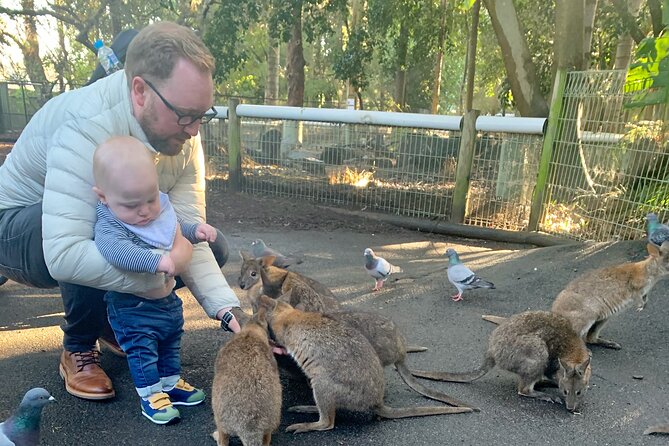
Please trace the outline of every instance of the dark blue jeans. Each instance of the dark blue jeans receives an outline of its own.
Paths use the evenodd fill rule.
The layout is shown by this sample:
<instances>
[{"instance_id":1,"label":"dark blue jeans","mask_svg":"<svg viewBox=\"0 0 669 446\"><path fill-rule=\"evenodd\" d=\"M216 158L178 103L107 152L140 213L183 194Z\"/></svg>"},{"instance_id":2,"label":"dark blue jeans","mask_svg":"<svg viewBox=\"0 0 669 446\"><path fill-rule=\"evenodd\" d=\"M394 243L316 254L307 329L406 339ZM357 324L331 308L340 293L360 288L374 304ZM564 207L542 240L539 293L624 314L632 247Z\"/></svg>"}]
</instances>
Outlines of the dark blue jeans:
<instances>
[{"instance_id":1,"label":"dark blue jeans","mask_svg":"<svg viewBox=\"0 0 669 446\"><path fill-rule=\"evenodd\" d=\"M0 274L25 285L40 288L52 288L59 285L63 301L66 322L61 327L64 332L64 348L70 352L91 350L103 331L108 325L104 296L106 291L74 284L55 281L50 275L45 263L42 245L42 204L38 203L29 207L0 210ZM217 240L209 244L220 267L229 259L229 250L227 241L221 232L217 230ZM183 287L183 282L177 277L177 288Z\"/></svg>"},{"instance_id":2,"label":"dark blue jeans","mask_svg":"<svg viewBox=\"0 0 669 446\"><path fill-rule=\"evenodd\" d=\"M160 383L161 379L180 375L181 368L180 355L180 348L184 325L182 301L174 292L162 299L145 299L133 295L114 292L107 292L104 297L107 307L109 321L121 348L126 352L132 379L141 396L147 396L154 392L147 389ZM141 394L142 389L146 390L146 395Z\"/></svg>"}]
</instances>

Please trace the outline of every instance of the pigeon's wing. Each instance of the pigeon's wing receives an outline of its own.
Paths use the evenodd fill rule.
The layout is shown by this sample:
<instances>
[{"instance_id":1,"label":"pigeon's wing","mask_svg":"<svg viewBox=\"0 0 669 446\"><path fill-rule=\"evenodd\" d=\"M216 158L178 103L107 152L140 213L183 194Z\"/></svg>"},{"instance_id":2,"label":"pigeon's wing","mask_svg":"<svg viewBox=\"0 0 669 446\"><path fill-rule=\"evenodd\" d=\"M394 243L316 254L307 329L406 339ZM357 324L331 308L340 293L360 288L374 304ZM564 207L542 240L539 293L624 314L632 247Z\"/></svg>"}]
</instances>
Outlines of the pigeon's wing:
<instances>
[{"instance_id":1,"label":"pigeon's wing","mask_svg":"<svg viewBox=\"0 0 669 446\"><path fill-rule=\"evenodd\" d=\"M0 424L0 446L15 446L15 443L8 438L4 432L4 422Z\"/></svg>"},{"instance_id":2,"label":"pigeon's wing","mask_svg":"<svg viewBox=\"0 0 669 446\"><path fill-rule=\"evenodd\" d=\"M669 226L662 225L651 233L648 238L650 242L654 244L659 247L661 246L664 241L669 241Z\"/></svg>"},{"instance_id":3,"label":"pigeon's wing","mask_svg":"<svg viewBox=\"0 0 669 446\"><path fill-rule=\"evenodd\" d=\"M462 264L457 264L449 267L447 271L447 275L450 282L462 286L466 286L472 280L475 275L469 268Z\"/></svg>"},{"instance_id":4,"label":"pigeon's wing","mask_svg":"<svg viewBox=\"0 0 669 446\"><path fill-rule=\"evenodd\" d=\"M382 279L387 278L391 271L391 267L389 263L384 258L378 257L374 260L376 260L376 264L374 268L369 272L373 277L377 279Z\"/></svg>"}]
</instances>

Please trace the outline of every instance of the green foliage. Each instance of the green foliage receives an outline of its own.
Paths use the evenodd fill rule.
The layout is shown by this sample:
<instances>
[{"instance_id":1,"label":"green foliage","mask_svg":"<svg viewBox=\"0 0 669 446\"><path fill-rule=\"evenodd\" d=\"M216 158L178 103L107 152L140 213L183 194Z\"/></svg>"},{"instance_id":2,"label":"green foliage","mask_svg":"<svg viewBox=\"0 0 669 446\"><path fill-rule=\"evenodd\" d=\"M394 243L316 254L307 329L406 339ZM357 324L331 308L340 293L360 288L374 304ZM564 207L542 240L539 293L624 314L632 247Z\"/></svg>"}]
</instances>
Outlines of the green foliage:
<instances>
[{"instance_id":1,"label":"green foliage","mask_svg":"<svg viewBox=\"0 0 669 446\"><path fill-rule=\"evenodd\" d=\"M362 27L357 27L349 36L346 48L341 50L334 50L335 53L333 66L335 77L343 81L350 80L352 86L357 90L361 90L367 87L369 83L366 68L372 57L373 51L370 40L369 32Z\"/></svg>"},{"instance_id":2,"label":"green foliage","mask_svg":"<svg viewBox=\"0 0 669 446\"><path fill-rule=\"evenodd\" d=\"M669 33L665 27L665 34L659 37L647 37L639 44L635 56L635 61L630 65L627 75L625 86L625 92L630 93L626 98L626 108L641 107L656 104L669 103Z\"/></svg>"}]
</instances>

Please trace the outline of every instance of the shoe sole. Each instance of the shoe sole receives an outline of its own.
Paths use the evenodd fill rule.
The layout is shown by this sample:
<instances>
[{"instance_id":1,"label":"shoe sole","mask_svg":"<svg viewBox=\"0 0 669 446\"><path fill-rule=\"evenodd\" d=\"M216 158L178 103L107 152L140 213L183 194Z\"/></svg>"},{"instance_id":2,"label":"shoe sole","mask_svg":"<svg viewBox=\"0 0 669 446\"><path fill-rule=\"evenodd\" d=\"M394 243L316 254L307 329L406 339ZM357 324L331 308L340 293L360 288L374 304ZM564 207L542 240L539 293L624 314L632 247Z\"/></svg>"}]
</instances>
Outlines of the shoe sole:
<instances>
[{"instance_id":1,"label":"shoe sole","mask_svg":"<svg viewBox=\"0 0 669 446\"><path fill-rule=\"evenodd\" d=\"M67 382L66 375L65 371L62 365L63 364L59 364L59 373L65 384L66 391L72 395L83 399L90 400L101 400L110 399L115 397L115 392L113 389L110 393L104 394L97 393L95 394L87 393L75 390L70 387Z\"/></svg>"},{"instance_id":2,"label":"shoe sole","mask_svg":"<svg viewBox=\"0 0 669 446\"><path fill-rule=\"evenodd\" d=\"M145 417L155 424L162 425L167 425L174 424L180 421L180 417L178 416L166 421L162 421L156 420L150 417L147 413L142 410L141 412L144 417Z\"/></svg>"},{"instance_id":3,"label":"shoe sole","mask_svg":"<svg viewBox=\"0 0 669 446\"><path fill-rule=\"evenodd\" d=\"M178 402L172 401L172 405L175 406L194 406L202 403L206 400L204 399L196 402L187 403L189 402Z\"/></svg>"},{"instance_id":4,"label":"shoe sole","mask_svg":"<svg viewBox=\"0 0 669 446\"><path fill-rule=\"evenodd\" d=\"M98 341L99 345L114 355L121 358L127 358L127 354L122 350L121 349L114 346L102 338L99 338Z\"/></svg>"}]
</instances>

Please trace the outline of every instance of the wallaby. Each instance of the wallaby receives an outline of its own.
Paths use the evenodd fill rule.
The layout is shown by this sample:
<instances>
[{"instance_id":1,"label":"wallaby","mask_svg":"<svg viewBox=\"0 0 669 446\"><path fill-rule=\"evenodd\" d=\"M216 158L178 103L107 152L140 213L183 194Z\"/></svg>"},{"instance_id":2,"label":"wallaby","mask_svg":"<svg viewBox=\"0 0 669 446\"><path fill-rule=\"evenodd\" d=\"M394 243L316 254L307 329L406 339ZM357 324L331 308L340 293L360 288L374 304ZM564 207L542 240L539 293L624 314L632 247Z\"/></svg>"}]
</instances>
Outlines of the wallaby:
<instances>
[{"instance_id":1,"label":"wallaby","mask_svg":"<svg viewBox=\"0 0 669 446\"><path fill-rule=\"evenodd\" d=\"M572 412L577 411L586 392L591 374L591 355L584 342L572 328L568 320L564 317L543 311L521 313L510 317L494 330L489 339L488 348L481 366L474 371L461 373L418 371L411 371L415 376L436 380L458 382L470 382L480 378L486 374L496 365L500 368L519 375L518 394L551 402L562 402L561 398L535 390L534 386L544 378L558 385L561 394L564 395L566 409Z\"/></svg>"},{"instance_id":2,"label":"wallaby","mask_svg":"<svg viewBox=\"0 0 669 446\"><path fill-rule=\"evenodd\" d=\"M551 311L567 318L571 323L574 329L586 343L600 345L607 348L620 349L621 345L616 342L601 338L599 334L610 317L636 304L638 312L642 310L647 302L647 294L660 279L669 273L669 242L665 242L659 249L652 244L647 244L649 256L642 261L601 268L590 271L571 281L567 286L555 299ZM482 315L483 319L499 325L507 318L493 315Z\"/></svg>"},{"instance_id":3,"label":"wallaby","mask_svg":"<svg viewBox=\"0 0 669 446\"><path fill-rule=\"evenodd\" d=\"M428 388L419 382L412 374L406 364L407 342L405 338L391 319L377 313L358 310L348 309L325 313L326 315L355 328L367 338L378 356L382 366L394 365L400 376L409 387L423 396L455 406L464 407L472 407L475 411L479 410L438 390Z\"/></svg>"},{"instance_id":4,"label":"wallaby","mask_svg":"<svg viewBox=\"0 0 669 446\"><path fill-rule=\"evenodd\" d=\"M556 298L550 311L563 316L571 322L574 329L587 343L600 345L608 348L621 349L620 343L600 338L599 334L610 317L635 304L638 311L642 311L647 302L647 294L660 279L669 273L669 240L658 249L654 244L647 244L649 256L641 261L593 270L570 282L567 286Z\"/></svg>"},{"instance_id":5,"label":"wallaby","mask_svg":"<svg viewBox=\"0 0 669 446\"><path fill-rule=\"evenodd\" d=\"M648 427L643 433L644 435L657 434L669 434L669 423L665 423L667 424L662 424Z\"/></svg>"},{"instance_id":6,"label":"wallaby","mask_svg":"<svg viewBox=\"0 0 669 446\"><path fill-rule=\"evenodd\" d=\"M384 373L379 358L367 339L356 329L331 317L315 312L306 312L295 309L285 302L262 295L259 299L259 308L265 308L267 322L276 341L284 347L300 366L310 381L316 406L296 406L288 409L293 412L308 413L320 413L318 422L291 424L285 431L299 433L320 430L331 430L334 426L336 409L340 408L355 411L373 410L379 417L392 418L471 412L471 407L436 407L392 408L384 405Z\"/></svg>"},{"instance_id":7,"label":"wallaby","mask_svg":"<svg viewBox=\"0 0 669 446\"><path fill-rule=\"evenodd\" d=\"M277 299L291 290L289 305L303 311L320 312L338 309L340 305L331 290L321 283L293 271L289 271L273 266L274 256L267 256L257 259L253 258L247 253L240 251L243 261L239 281L240 289L251 289L258 280L262 280L262 290L257 290L248 295L252 303L256 301L259 294L265 294L272 298Z\"/></svg>"},{"instance_id":8,"label":"wallaby","mask_svg":"<svg viewBox=\"0 0 669 446\"><path fill-rule=\"evenodd\" d=\"M212 388L212 405L217 431L212 434L219 446L228 446L230 436L238 436L244 446L270 446L271 435L279 426L281 417L282 391L277 364L271 350L268 337L268 328L263 309L251 318L238 333L219 350L216 360Z\"/></svg>"}]
</instances>

